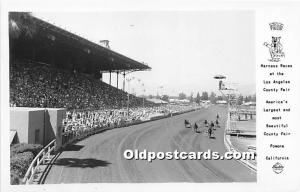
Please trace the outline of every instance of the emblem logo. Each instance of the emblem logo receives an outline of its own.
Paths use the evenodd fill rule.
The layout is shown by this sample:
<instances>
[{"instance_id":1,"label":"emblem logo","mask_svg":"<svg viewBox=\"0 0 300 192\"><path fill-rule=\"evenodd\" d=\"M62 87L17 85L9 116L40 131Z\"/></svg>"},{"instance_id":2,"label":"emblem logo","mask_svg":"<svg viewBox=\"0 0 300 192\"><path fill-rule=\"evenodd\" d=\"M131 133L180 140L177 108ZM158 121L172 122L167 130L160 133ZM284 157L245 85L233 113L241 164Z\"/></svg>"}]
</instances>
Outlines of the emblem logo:
<instances>
[{"instance_id":1,"label":"emblem logo","mask_svg":"<svg viewBox=\"0 0 300 192\"><path fill-rule=\"evenodd\" d=\"M271 59L269 59L269 61L274 62L279 62L280 60L280 58L285 57L285 55L283 51L283 47L280 41L281 39L281 37L278 37L272 36L272 39L271 43L266 42L265 41L263 45L267 47L269 50L269 54L270 52Z\"/></svg>"},{"instance_id":2,"label":"emblem logo","mask_svg":"<svg viewBox=\"0 0 300 192\"><path fill-rule=\"evenodd\" d=\"M277 174L280 174L283 170L284 166L278 162L272 166L273 171Z\"/></svg>"},{"instance_id":3,"label":"emblem logo","mask_svg":"<svg viewBox=\"0 0 300 192\"><path fill-rule=\"evenodd\" d=\"M271 30L280 30L280 32L283 28L283 24L278 22L273 22L269 24Z\"/></svg>"}]
</instances>

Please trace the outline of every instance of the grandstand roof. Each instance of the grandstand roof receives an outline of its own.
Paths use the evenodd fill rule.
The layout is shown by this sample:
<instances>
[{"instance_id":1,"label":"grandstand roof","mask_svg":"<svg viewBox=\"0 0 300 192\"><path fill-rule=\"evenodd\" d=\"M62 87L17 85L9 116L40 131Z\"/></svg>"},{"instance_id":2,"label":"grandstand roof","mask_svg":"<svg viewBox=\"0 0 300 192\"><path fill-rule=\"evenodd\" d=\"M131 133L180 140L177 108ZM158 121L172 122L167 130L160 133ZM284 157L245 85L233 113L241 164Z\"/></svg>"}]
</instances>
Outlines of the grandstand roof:
<instances>
[{"instance_id":1,"label":"grandstand roof","mask_svg":"<svg viewBox=\"0 0 300 192\"><path fill-rule=\"evenodd\" d=\"M69 65L69 67L62 67L65 68L72 68L75 62L79 70L86 73L93 73L96 71L108 72L110 71L114 72L123 71L133 71L150 70L151 68L145 64L137 61L86 39L52 24L31 15L28 19L32 21L24 23L26 24L31 23L35 25L28 25L28 27L33 27L35 32L33 38L25 41L19 38L13 41L18 41L21 46L17 46L18 48L23 47L23 50L19 50L19 53L24 52L24 49L35 47L38 53L34 54L39 57L43 56L43 59L37 57L37 61L45 62L46 63L53 62L53 55L55 56L56 66ZM30 59L27 55L27 59Z\"/></svg>"}]
</instances>

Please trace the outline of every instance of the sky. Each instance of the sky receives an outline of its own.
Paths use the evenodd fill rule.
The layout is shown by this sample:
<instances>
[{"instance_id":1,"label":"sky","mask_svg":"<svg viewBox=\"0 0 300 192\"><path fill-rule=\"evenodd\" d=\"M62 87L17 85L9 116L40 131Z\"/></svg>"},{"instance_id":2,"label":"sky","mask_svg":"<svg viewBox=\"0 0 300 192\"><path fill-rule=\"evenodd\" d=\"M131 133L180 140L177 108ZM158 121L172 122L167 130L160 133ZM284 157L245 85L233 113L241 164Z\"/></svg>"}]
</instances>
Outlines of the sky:
<instances>
[{"instance_id":1,"label":"sky","mask_svg":"<svg viewBox=\"0 0 300 192\"><path fill-rule=\"evenodd\" d=\"M126 12L45 12L33 13L33 15L92 41L97 42L101 40L109 40L111 49L135 60L146 63L153 69L150 71L134 72L127 76L136 78L126 85L126 90L139 95L144 93L154 95L159 94L178 95L181 91L188 95L203 91L214 92L218 93L218 82L212 77L219 74L225 75L230 85L236 87L241 94L255 94L255 89L254 14L252 11L241 11L226 10L222 11L177 11L143 12L134 11ZM112 85L116 87L116 75L112 74ZM108 82L109 74L104 74L104 81ZM119 85L122 85L123 77L119 76ZM144 83L144 88L140 85ZM139 84L138 79L141 80Z\"/></svg>"}]
</instances>

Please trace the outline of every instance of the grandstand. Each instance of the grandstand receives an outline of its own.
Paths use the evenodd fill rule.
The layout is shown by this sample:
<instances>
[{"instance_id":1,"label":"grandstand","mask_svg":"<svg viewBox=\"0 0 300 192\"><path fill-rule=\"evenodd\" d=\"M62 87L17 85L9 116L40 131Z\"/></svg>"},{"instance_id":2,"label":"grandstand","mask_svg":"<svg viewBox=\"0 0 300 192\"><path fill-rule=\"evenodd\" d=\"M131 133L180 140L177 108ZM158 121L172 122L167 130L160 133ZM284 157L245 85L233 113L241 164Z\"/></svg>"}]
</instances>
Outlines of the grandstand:
<instances>
[{"instance_id":1,"label":"grandstand","mask_svg":"<svg viewBox=\"0 0 300 192\"><path fill-rule=\"evenodd\" d=\"M150 70L150 67L116 52L81 37L33 16L28 13L10 12L10 79L10 105L16 107L43 107L75 109L94 109L121 108L126 106L127 98L125 91L125 75L135 71ZM111 77L108 84L101 81L103 73L113 73L117 73L117 88L111 86ZM130 107L136 107L141 106L143 99L130 95ZM123 90L119 89L119 74L123 76ZM146 101L145 106L150 106L152 102Z\"/></svg>"},{"instance_id":2,"label":"grandstand","mask_svg":"<svg viewBox=\"0 0 300 192\"><path fill-rule=\"evenodd\" d=\"M10 61L9 65L10 89L10 125L11 159L11 184L28 183L34 183L37 175L41 173L39 169L48 163L58 151L62 151L70 144L91 135L110 129L124 127L155 120L197 110L201 106L189 105L173 105L161 100L146 100L125 92L125 78L127 74L132 72L150 70L151 68L143 63L134 60L112 50L108 46L104 47L35 17L28 13L13 12L9 13L9 41ZM108 84L102 81L102 73L117 73L117 87L111 86L111 77ZM119 87L119 75L123 75L123 88ZM26 150L32 150L29 155Z\"/></svg>"},{"instance_id":3,"label":"grandstand","mask_svg":"<svg viewBox=\"0 0 300 192\"><path fill-rule=\"evenodd\" d=\"M58 132L67 132L72 126L71 130L76 132L82 129L82 127L104 127L120 126L120 122L131 122L144 118L148 113L145 112L141 113L137 108L142 106L146 108L154 106L154 103L132 95L125 92L125 78L127 74L136 71L150 70L151 68L143 63L134 60L112 50L108 47L104 47L38 18L29 13L21 12L10 12L9 17L10 78L11 134L11 143L25 142L46 145L53 139L60 140L62 135L57 135ZM117 75L117 87L111 86L111 77L108 84L102 81L102 73L116 73ZM119 74L123 76L123 91L119 86ZM90 116L84 116L87 112L93 114L93 118ZM74 118L70 119L68 114L73 114ZM37 111L38 115L32 115ZM129 110L129 108L135 109L137 110ZM65 111L64 114L58 112Z\"/></svg>"},{"instance_id":4,"label":"grandstand","mask_svg":"<svg viewBox=\"0 0 300 192\"><path fill-rule=\"evenodd\" d=\"M101 81L87 74L82 73L74 74L69 71L56 68L34 62L14 61L10 66L10 106L21 107L65 108L70 109L85 109L89 110L102 109L117 109L126 106L127 98L127 94L123 91ZM143 99L131 95L130 104L131 107L135 107L142 106ZM146 105L152 104L149 102L145 102Z\"/></svg>"}]
</instances>

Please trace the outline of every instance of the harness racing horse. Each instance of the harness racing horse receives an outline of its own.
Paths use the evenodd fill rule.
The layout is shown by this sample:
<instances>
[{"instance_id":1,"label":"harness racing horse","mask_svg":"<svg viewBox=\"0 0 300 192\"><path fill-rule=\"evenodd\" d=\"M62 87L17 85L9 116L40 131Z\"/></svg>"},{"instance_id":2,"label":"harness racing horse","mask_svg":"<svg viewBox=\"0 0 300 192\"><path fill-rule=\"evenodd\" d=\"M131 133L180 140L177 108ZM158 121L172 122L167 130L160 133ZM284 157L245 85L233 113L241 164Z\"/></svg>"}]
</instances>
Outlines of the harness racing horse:
<instances>
[{"instance_id":1,"label":"harness racing horse","mask_svg":"<svg viewBox=\"0 0 300 192\"><path fill-rule=\"evenodd\" d=\"M198 126L196 122L194 125L194 130L196 133L200 133L198 131Z\"/></svg>"},{"instance_id":2,"label":"harness racing horse","mask_svg":"<svg viewBox=\"0 0 300 192\"><path fill-rule=\"evenodd\" d=\"M186 121L185 119L184 124L186 128L191 128L191 125L189 121L187 119Z\"/></svg>"},{"instance_id":3,"label":"harness racing horse","mask_svg":"<svg viewBox=\"0 0 300 192\"><path fill-rule=\"evenodd\" d=\"M216 127L220 128L218 127L220 127L218 119L214 122L216 123Z\"/></svg>"},{"instance_id":4,"label":"harness racing horse","mask_svg":"<svg viewBox=\"0 0 300 192\"><path fill-rule=\"evenodd\" d=\"M208 128L208 135L210 139L212 136L212 134L213 130L211 126Z\"/></svg>"}]
</instances>

